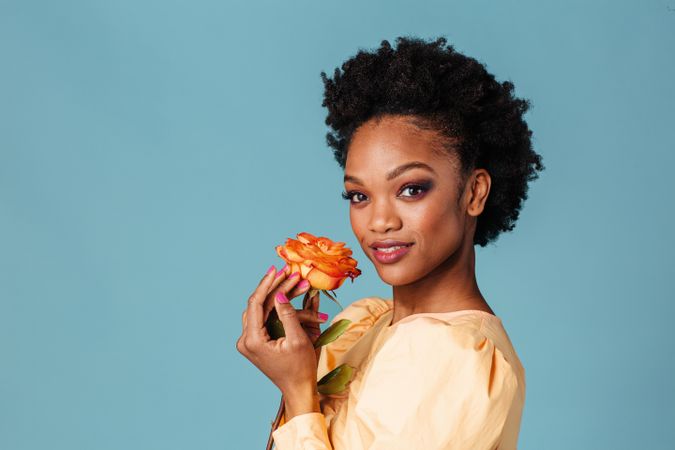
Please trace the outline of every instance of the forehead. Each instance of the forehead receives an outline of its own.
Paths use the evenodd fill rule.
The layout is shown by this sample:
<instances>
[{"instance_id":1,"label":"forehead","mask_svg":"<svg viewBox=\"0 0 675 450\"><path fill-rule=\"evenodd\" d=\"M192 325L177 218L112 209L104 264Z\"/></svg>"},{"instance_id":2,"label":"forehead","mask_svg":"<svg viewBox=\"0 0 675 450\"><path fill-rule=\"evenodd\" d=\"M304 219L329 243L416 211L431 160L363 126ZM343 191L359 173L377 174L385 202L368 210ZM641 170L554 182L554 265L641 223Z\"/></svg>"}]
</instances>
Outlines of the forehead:
<instances>
[{"instance_id":1,"label":"forehead","mask_svg":"<svg viewBox=\"0 0 675 450\"><path fill-rule=\"evenodd\" d=\"M391 168L412 160L423 161L435 167L445 165L452 169L449 155L443 148L443 143L448 140L437 131L432 129L422 129L413 124L411 116L386 116L367 121L354 132L349 146L345 168L346 173L360 172L387 171Z\"/></svg>"}]
</instances>

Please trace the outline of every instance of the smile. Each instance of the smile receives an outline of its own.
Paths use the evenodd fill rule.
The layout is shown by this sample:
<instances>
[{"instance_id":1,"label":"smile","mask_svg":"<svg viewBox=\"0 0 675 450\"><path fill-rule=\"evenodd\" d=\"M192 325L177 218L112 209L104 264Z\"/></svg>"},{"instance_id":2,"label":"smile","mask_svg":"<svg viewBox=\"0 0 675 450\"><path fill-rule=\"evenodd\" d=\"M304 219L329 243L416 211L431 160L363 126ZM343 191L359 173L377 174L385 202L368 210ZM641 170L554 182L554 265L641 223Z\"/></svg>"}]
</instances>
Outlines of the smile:
<instances>
[{"instance_id":1,"label":"smile","mask_svg":"<svg viewBox=\"0 0 675 450\"><path fill-rule=\"evenodd\" d=\"M373 255L378 262L385 264L394 263L398 261L404 257L408 253L410 248L413 244L402 246L396 246L384 248L376 248L372 249Z\"/></svg>"}]
</instances>

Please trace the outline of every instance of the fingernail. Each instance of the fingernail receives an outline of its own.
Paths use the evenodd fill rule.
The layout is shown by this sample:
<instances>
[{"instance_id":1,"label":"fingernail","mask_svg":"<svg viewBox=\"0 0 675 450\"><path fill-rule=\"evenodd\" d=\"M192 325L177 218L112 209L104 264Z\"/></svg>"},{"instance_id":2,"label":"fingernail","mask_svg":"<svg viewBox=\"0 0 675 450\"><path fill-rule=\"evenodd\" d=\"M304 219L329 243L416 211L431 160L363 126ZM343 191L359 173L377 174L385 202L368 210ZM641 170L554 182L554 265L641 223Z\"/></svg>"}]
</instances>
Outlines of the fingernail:
<instances>
[{"instance_id":1,"label":"fingernail","mask_svg":"<svg viewBox=\"0 0 675 450\"><path fill-rule=\"evenodd\" d=\"M280 303L288 303L289 301L289 300L283 292L277 292L277 294L275 296L276 300Z\"/></svg>"},{"instance_id":2,"label":"fingernail","mask_svg":"<svg viewBox=\"0 0 675 450\"><path fill-rule=\"evenodd\" d=\"M312 335L316 337L320 336L322 334L319 332L311 332Z\"/></svg>"},{"instance_id":3,"label":"fingernail","mask_svg":"<svg viewBox=\"0 0 675 450\"><path fill-rule=\"evenodd\" d=\"M268 270L267 269L266 275L268 275L272 272L274 271L275 267L274 265L271 265Z\"/></svg>"},{"instance_id":4,"label":"fingernail","mask_svg":"<svg viewBox=\"0 0 675 450\"><path fill-rule=\"evenodd\" d=\"M299 288L302 289L303 289L309 286L309 282L306 280L302 280L298 285Z\"/></svg>"},{"instance_id":5,"label":"fingernail","mask_svg":"<svg viewBox=\"0 0 675 450\"><path fill-rule=\"evenodd\" d=\"M324 321L328 319L329 315L322 312L318 312L318 316L320 320Z\"/></svg>"},{"instance_id":6,"label":"fingernail","mask_svg":"<svg viewBox=\"0 0 675 450\"><path fill-rule=\"evenodd\" d=\"M289 277L289 279L291 279L299 276L300 274L299 272L296 272L292 273Z\"/></svg>"},{"instance_id":7,"label":"fingernail","mask_svg":"<svg viewBox=\"0 0 675 450\"><path fill-rule=\"evenodd\" d=\"M285 270L288 266L287 264L283 266L276 275L275 279L280 277L284 274Z\"/></svg>"}]
</instances>

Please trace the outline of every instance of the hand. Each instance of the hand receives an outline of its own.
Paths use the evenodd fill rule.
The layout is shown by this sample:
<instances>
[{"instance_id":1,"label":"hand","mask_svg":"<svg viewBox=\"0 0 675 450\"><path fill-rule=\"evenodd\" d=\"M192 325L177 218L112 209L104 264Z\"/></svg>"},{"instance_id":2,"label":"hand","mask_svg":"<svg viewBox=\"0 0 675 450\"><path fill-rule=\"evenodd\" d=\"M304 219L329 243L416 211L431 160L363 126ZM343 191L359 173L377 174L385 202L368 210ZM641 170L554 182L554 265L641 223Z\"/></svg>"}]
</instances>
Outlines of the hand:
<instances>
[{"instance_id":1,"label":"hand","mask_svg":"<svg viewBox=\"0 0 675 450\"><path fill-rule=\"evenodd\" d=\"M286 268L277 273L273 267L270 272L264 276L255 290L248 299L248 306L242 316L242 334L237 341L236 349L264 373L283 393L301 391L310 387L315 391L317 379L317 353L313 347L313 341L302 327L301 322L320 322L314 310L296 310L291 303L281 303L275 299L277 295L293 298L309 289L309 285L297 286L300 279L299 274L287 277ZM275 340L271 339L264 324L267 316L274 307L283 325L286 336Z\"/></svg>"},{"instance_id":2,"label":"hand","mask_svg":"<svg viewBox=\"0 0 675 450\"><path fill-rule=\"evenodd\" d=\"M322 331L320 327L320 323L314 320L310 320L303 323L302 325L313 344L318 338ZM319 302L319 292L317 291L308 301L307 309L313 312L312 317L318 317L320 300ZM317 363L320 357L321 347L315 349L317 361Z\"/></svg>"}]
</instances>

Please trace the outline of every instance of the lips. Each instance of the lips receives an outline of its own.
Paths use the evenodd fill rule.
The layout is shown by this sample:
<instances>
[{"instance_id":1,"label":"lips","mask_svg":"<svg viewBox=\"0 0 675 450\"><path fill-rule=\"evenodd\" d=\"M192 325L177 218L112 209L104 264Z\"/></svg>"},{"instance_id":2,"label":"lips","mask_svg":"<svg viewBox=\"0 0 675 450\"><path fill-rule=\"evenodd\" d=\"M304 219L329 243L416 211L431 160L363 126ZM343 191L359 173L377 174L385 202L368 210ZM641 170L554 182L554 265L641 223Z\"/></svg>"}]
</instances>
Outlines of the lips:
<instances>
[{"instance_id":1,"label":"lips","mask_svg":"<svg viewBox=\"0 0 675 450\"><path fill-rule=\"evenodd\" d=\"M370 247L376 250L386 248L401 246L411 246L413 243L403 241L393 240L385 240L375 241L370 244Z\"/></svg>"},{"instance_id":2,"label":"lips","mask_svg":"<svg viewBox=\"0 0 675 450\"><path fill-rule=\"evenodd\" d=\"M394 245L386 247L373 247L374 250L381 253L391 253L397 250L404 248L410 247L411 245L412 244L409 244L405 245Z\"/></svg>"},{"instance_id":3,"label":"lips","mask_svg":"<svg viewBox=\"0 0 675 450\"><path fill-rule=\"evenodd\" d=\"M371 245L372 252L375 259L381 263L386 264L395 263L405 256L409 252L409 248L414 244L400 241L389 240L387 241L377 241Z\"/></svg>"}]
</instances>

